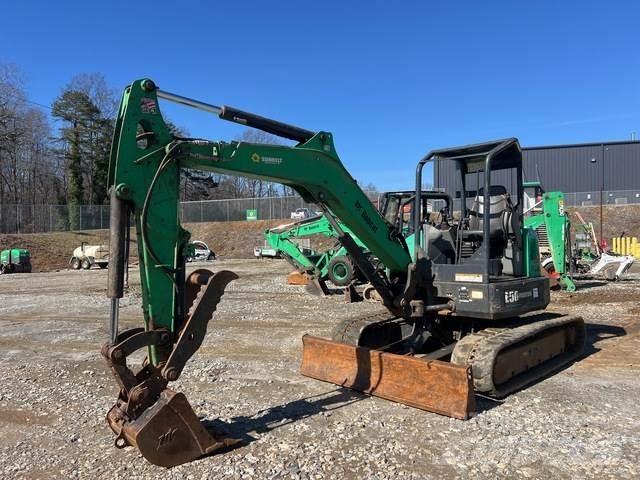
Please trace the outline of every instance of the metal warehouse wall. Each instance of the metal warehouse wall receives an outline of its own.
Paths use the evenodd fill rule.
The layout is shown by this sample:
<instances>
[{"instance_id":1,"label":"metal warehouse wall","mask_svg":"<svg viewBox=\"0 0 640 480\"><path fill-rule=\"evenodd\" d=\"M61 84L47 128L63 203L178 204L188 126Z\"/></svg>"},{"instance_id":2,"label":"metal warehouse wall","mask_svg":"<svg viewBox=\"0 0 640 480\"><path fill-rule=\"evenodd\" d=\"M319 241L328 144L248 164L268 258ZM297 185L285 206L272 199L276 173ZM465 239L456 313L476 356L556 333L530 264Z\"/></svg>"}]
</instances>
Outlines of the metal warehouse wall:
<instances>
[{"instance_id":1,"label":"metal warehouse wall","mask_svg":"<svg viewBox=\"0 0 640 480\"><path fill-rule=\"evenodd\" d=\"M524 164L524 181L540 180L546 191L559 190L565 192L589 192L603 190L615 191L640 189L640 142L614 142L523 148ZM434 167L434 186L452 193L458 189L458 179L454 161L436 161ZM503 184L513 193L514 179L506 176L505 172L497 172L492 175L492 184ZM474 189L475 181L471 179L469 189Z\"/></svg>"}]
</instances>

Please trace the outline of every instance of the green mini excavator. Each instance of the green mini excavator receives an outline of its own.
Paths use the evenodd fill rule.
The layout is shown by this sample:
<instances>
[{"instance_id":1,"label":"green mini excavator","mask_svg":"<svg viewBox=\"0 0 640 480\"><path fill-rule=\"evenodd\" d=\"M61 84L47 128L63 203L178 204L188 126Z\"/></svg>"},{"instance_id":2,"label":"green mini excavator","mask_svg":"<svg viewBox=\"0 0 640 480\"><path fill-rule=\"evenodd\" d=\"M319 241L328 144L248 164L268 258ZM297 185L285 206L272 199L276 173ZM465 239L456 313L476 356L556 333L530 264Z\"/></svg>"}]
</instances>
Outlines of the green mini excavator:
<instances>
[{"instance_id":1,"label":"green mini excavator","mask_svg":"<svg viewBox=\"0 0 640 480\"><path fill-rule=\"evenodd\" d=\"M336 325L331 340L304 335L301 374L462 420L475 410L475 391L500 398L569 364L583 352L584 324L582 318L541 312L549 302L549 281L540 274L536 235L522 224L522 181L514 200L503 186L492 184L492 172L509 169L522 179L522 153L516 138L432 151L417 163L415 190L410 193L411 215L399 222L382 215L368 199L337 156L331 132L310 131L226 106L220 107L161 90L149 78L134 81L124 91L116 123L109 170L111 203L109 284L111 337L101 350L120 387L119 398L106 417L120 447L135 445L148 461L168 468L230 446L236 441L209 430L202 425L183 394L168 387L180 375L205 338L207 327L228 283L238 277L233 272L198 270L186 276L185 257L190 234L178 222L179 170L185 168L245 176L284 184L296 190L306 202L317 204L338 234L338 239L380 298L386 314L346 320ZM159 101L163 99L208 111L222 119L258 129L294 141L293 146L217 141L174 136L161 115ZM436 159L455 163L459 179L460 214L433 216L424 207L422 169L427 162ZM119 299L123 296L129 219L135 221L141 281L144 327L122 330L118 329ZM132 352L146 348L148 356L139 370L126 363ZM341 223L357 236L377 259L374 264ZM481 178L483 186L470 196L468 177Z\"/></svg>"},{"instance_id":2,"label":"green mini excavator","mask_svg":"<svg viewBox=\"0 0 640 480\"><path fill-rule=\"evenodd\" d=\"M323 285L328 279L335 285L341 287L348 286L358 278L359 274L345 248L339 245L324 251L318 251L303 247L296 242L301 239L316 236L320 236L337 239L338 234L324 214L295 222L281 225L265 230L263 234L266 241L272 249L285 259L300 273L318 283L318 288L323 292L328 289ZM343 224L339 224L341 230L350 234L356 243L365 252L367 247Z\"/></svg>"}]
</instances>

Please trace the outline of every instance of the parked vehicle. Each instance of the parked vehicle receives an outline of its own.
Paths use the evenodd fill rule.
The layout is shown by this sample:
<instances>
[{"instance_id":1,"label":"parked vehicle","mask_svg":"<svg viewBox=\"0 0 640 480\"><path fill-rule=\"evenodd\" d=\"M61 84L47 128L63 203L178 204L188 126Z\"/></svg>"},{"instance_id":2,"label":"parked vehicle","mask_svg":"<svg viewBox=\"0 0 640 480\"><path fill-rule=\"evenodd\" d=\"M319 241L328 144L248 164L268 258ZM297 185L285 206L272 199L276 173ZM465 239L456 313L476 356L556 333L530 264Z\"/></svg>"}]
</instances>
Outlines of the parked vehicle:
<instances>
[{"instance_id":1,"label":"parked vehicle","mask_svg":"<svg viewBox=\"0 0 640 480\"><path fill-rule=\"evenodd\" d=\"M601 248L595 233L592 223L587 223L578 212L574 212L581 223L573 225L576 232L576 245L571 245L571 228L572 224L564 207L564 193L559 191L551 192L544 192L538 182L525 182L525 188L534 191L525 200L529 205L524 222L525 227L535 231L538 238L542 271L552 280L552 286L558 285L570 292L577 290L573 278L573 274L590 275L602 274L607 280L619 280L634 262L634 257L627 255L617 255L612 252L606 252Z\"/></svg>"},{"instance_id":2,"label":"parked vehicle","mask_svg":"<svg viewBox=\"0 0 640 480\"><path fill-rule=\"evenodd\" d=\"M7 249L0 252L0 274L15 273L30 273L32 269L29 250L23 249Z\"/></svg>"},{"instance_id":3,"label":"parked vehicle","mask_svg":"<svg viewBox=\"0 0 640 480\"><path fill-rule=\"evenodd\" d=\"M264 258L282 258L278 250L272 247L267 245L267 242L265 242L265 245L261 247L254 247L254 255L257 259Z\"/></svg>"},{"instance_id":4,"label":"parked vehicle","mask_svg":"<svg viewBox=\"0 0 640 480\"><path fill-rule=\"evenodd\" d=\"M308 208L299 208L292 212L290 218L296 220L302 220L313 217L317 215L314 211Z\"/></svg>"},{"instance_id":5,"label":"parked vehicle","mask_svg":"<svg viewBox=\"0 0 640 480\"><path fill-rule=\"evenodd\" d=\"M210 250L206 243L202 241L196 240L190 242L187 248L187 255L186 260L187 262L200 261L210 261L215 260L216 257L214 252Z\"/></svg>"},{"instance_id":6,"label":"parked vehicle","mask_svg":"<svg viewBox=\"0 0 640 480\"><path fill-rule=\"evenodd\" d=\"M93 265L97 265L102 269L107 268L109 260L109 250L108 246L102 245L87 245L86 242L82 242L80 247L78 247L74 250L69 262L70 267L75 270L82 269L89 270Z\"/></svg>"}]
</instances>

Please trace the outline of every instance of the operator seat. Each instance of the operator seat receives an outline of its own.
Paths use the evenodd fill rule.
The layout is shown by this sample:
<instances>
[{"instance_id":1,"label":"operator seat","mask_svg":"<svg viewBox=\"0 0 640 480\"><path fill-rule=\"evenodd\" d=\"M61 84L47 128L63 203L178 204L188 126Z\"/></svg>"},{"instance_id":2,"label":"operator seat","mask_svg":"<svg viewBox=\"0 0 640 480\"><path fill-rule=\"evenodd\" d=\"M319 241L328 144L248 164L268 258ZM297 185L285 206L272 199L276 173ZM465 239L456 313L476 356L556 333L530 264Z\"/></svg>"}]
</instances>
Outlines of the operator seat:
<instances>
[{"instance_id":1,"label":"operator seat","mask_svg":"<svg viewBox=\"0 0 640 480\"><path fill-rule=\"evenodd\" d=\"M490 206L489 210L490 220L490 258L498 258L503 257L511 227L513 206L509 194L504 186L500 185L494 185L490 187ZM470 232L481 232L483 229L483 224L485 212L484 199L484 189L480 188L469 212L469 228Z\"/></svg>"}]
</instances>

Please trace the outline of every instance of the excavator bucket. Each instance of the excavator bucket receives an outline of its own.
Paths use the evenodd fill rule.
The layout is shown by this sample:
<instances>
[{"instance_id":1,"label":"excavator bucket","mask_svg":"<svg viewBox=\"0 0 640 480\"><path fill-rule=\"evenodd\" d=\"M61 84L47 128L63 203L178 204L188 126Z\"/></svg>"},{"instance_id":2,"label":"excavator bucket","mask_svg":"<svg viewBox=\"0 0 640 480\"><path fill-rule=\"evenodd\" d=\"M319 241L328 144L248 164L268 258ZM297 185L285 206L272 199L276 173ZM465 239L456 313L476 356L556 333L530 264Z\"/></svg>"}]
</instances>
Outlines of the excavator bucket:
<instances>
[{"instance_id":1,"label":"excavator bucket","mask_svg":"<svg viewBox=\"0 0 640 480\"><path fill-rule=\"evenodd\" d=\"M475 410L475 400L471 370L469 366L460 366L436 360L428 360L378 351L305 335L303 339L303 356L300 374L428 411L459 419L467 419Z\"/></svg>"},{"instance_id":2,"label":"excavator bucket","mask_svg":"<svg viewBox=\"0 0 640 480\"><path fill-rule=\"evenodd\" d=\"M305 286L309 284L309 276L305 273L294 270L287 277L287 285L298 285Z\"/></svg>"},{"instance_id":3,"label":"excavator bucket","mask_svg":"<svg viewBox=\"0 0 640 480\"><path fill-rule=\"evenodd\" d=\"M198 418L184 395L167 387L168 382L177 380L187 362L198 350L206 334L207 326L212 317L228 283L239 277L231 271L221 271L215 274L207 269L200 269L191 273L185 283L185 296L189 306L187 317L179 332L178 338L173 340L168 330L162 328L147 330L140 328L129 329L119 333L115 342L104 344L102 353L121 387L118 399L107 415L107 422L116 435L115 445L119 448L135 446L146 460L158 466L171 467L185 463L240 442L209 430ZM172 350L165 355L166 360L155 365L146 361L137 373L127 365L127 357L134 352L152 345L161 351Z\"/></svg>"},{"instance_id":4,"label":"excavator bucket","mask_svg":"<svg viewBox=\"0 0 640 480\"><path fill-rule=\"evenodd\" d=\"M226 438L222 435L205 428L196 415L184 395L167 388L163 390L157 402L141 414L138 418L131 422L122 422L117 407L112 408L107 417L108 423L117 435L116 446L120 448L131 445L137 448L145 459L156 465L168 468L189 462L218 450L232 446L240 442L236 439Z\"/></svg>"}]
</instances>

